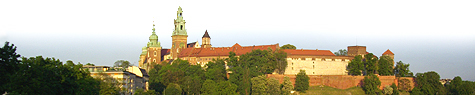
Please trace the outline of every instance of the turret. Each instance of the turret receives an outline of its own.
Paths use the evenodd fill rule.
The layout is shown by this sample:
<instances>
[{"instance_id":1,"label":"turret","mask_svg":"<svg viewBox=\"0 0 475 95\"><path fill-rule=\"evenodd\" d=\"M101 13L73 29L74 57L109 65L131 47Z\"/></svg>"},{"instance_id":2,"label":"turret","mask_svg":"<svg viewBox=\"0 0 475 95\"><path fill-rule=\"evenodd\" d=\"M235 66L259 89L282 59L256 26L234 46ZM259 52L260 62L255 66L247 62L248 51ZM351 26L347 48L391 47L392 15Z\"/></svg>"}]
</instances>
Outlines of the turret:
<instances>
[{"instance_id":1,"label":"turret","mask_svg":"<svg viewBox=\"0 0 475 95\"><path fill-rule=\"evenodd\" d=\"M208 48L213 46L210 44L210 39L211 39L206 29L205 33L202 38L202 46L200 47L204 48Z\"/></svg>"}]
</instances>

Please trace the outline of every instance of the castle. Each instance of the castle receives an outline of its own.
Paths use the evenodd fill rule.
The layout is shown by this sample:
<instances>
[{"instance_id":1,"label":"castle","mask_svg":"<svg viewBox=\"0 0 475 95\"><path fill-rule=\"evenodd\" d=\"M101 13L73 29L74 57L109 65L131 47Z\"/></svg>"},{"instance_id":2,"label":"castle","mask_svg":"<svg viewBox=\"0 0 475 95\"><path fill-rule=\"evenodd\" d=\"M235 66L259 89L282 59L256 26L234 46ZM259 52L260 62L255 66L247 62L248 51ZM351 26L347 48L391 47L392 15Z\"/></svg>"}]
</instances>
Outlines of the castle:
<instances>
[{"instance_id":1,"label":"castle","mask_svg":"<svg viewBox=\"0 0 475 95\"><path fill-rule=\"evenodd\" d=\"M228 58L230 52L235 52L237 57L257 49L264 50L270 49L275 50L281 49L280 48L279 44L252 46L242 46L237 43L230 47L212 47L211 42L211 37L206 29L202 39L202 43L200 46L198 42L187 43L187 32L185 26L185 21L183 18L183 12L181 7L179 7L177 13L177 19L174 20L175 29L172 33L172 45L171 49L165 49L161 47L160 42L158 42L158 37L155 33L155 28L151 29L153 30L146 47L143 47L139 62L139 67L146 69L148 71L153 65L161 63L165 61L172 61L176 59L188 60L190 64L203 66L214 59L223 59ZM301 70L306 70L306 75L348 75L347 68L348 63L357 55L363 55L368 54L365 46L348 46L347 48L348 52L346 56L337 56L328 50L321 50L315 49L311 50L305 49L288 49L282 50L288 54L286 59L288 64L284 74L295 75ZM381 55L384 56L389 56L394 59L394 54L389 49Z\"/></svg>"}]
</instances>

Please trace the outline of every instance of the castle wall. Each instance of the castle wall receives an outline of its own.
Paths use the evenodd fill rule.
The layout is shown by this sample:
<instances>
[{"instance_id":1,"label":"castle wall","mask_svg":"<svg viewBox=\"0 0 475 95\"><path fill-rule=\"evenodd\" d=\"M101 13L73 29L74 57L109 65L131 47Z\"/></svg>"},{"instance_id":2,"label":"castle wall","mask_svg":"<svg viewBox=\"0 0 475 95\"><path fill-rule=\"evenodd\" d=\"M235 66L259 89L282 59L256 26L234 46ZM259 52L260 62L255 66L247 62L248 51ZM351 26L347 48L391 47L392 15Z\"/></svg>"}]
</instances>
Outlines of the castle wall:
<instances>
[{"instance_id":1,"label":"castle wall","mask_svg":"<svg viewBox=\"0 0 475 95\"><path fill-rule=\"evenodd\" d=\"M348 75L346 68L347 68L348 63L352 58L353 57L349 57L329 56L289 56L285 59L287 59L287 67L284 74L287 74L294 75L300 72L300 70L305 70L307 75Z\"/></svg>"},{"instance_id":2,"label":"castle wall","mask_svg":"<svg viewBox=\"0 0 475 95\"><path fill-rule=\"evenodd\" d=\"M342 75L308 75L310 79L309 81L309 85L312 86L316 86L323 85L335 88L342 89L346 89L357 86L361 86L363 84L363 80L365 76L360 76ZM393 82L397 85L398 81L395 76L378 76L381 82L381 86L378 88L383 89L383 87L392 85ZM271 74L267 74L267 78L273 78L277 79L281 83L282 83L285 76L289 77L292 83L295 85L295 83L296 75L283 75ZM411 82L411 86L413 89L414 85L414 78L410 77L402 77L400 78L409 79Z\"/></svg>"}]
</instances>

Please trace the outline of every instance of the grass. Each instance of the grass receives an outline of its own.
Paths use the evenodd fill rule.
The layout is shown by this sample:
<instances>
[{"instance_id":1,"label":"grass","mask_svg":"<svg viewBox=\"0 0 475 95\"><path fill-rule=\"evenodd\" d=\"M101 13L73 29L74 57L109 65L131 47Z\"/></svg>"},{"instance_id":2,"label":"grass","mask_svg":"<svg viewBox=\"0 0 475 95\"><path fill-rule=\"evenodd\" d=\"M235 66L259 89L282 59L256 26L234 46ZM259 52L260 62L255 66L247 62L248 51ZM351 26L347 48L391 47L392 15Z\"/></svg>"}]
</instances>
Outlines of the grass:
<instances>
[{"instance_id":1,"label":"grass","mask_svg":"<svg viewBox=\"0 0 475 95\"><path fill-rule=\"evenodd\" d=\"M326 86L312 86L308 88L310 89L305 92L307 93L300 93L300 95L365 95L365 94L361 87L354 87L346 89L339 89Z\"/></svg>"}]
</instances>

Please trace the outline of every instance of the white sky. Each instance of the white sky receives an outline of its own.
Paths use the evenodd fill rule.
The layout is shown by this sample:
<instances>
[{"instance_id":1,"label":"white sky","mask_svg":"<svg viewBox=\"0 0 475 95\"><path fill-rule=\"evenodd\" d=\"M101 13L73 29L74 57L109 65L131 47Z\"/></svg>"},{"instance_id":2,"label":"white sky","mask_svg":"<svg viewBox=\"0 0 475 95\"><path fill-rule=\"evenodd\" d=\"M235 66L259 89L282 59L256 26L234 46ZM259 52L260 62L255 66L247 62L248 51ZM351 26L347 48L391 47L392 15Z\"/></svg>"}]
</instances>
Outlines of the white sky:
<instances>
[{"instance_id":1,"label":"white sky","mask_svg":"<svg viewBox=\"0 0 475 95\"><path fill-rule=\"evenodd\" d=\"M47 57L54 57L64 61L70 60L83 63L93 63L97 65L111 65L116 61L122 59L137 64L141 48L145 46L152 31L152 21L155 21L159 40L164 48L171 48L171 34L173 30L173 19L176 19L176 12L179 5L183 8L183 16L186 21L186 28L188 32L188 42L200 41L205 29L210 33L212 46L231 46L236 43L243 45L293 44L299 48L337 51L351 45L362 45L367 46L367 51L379 56L388 49L395 53L395 60L411 64L410 68L413 72L418 73L429 71L437 71L444 78L452 78L459 75L465 80L475 80L475 49L475 5L475 1L467 0L448 1L432 0L404 0L392 1L370 0L331 0L287 1L272 0L266 1L248 0L230 1L220 0L212 1L208 0L150 1L85 0L75 1L56 0L24 1L16 0L12 1L2 0L0 4L0 42L8 41L18 46L17 53L29 58L40 55Z\"/></svg>"}]
</instances>

